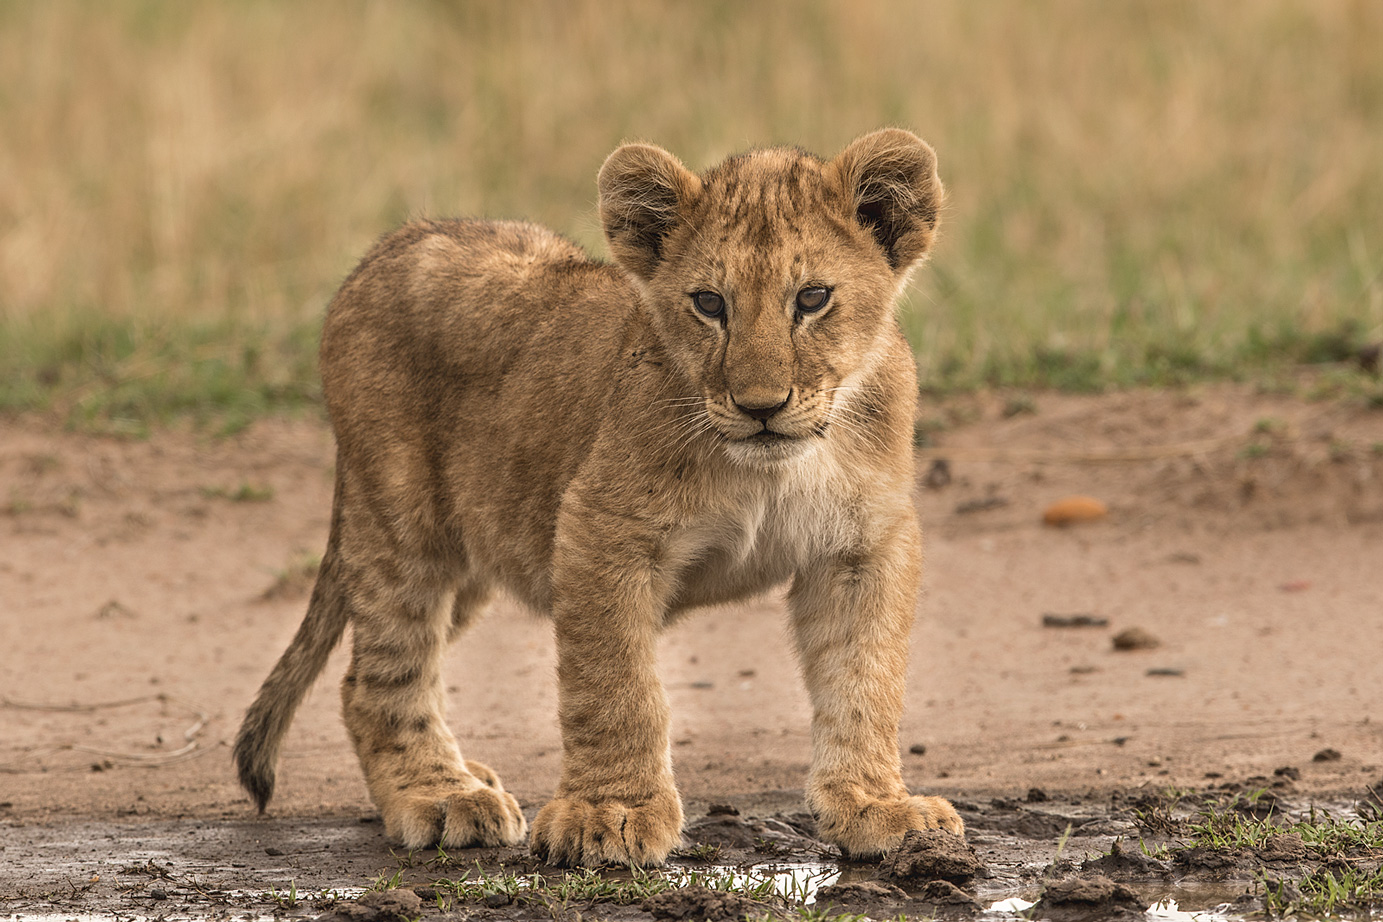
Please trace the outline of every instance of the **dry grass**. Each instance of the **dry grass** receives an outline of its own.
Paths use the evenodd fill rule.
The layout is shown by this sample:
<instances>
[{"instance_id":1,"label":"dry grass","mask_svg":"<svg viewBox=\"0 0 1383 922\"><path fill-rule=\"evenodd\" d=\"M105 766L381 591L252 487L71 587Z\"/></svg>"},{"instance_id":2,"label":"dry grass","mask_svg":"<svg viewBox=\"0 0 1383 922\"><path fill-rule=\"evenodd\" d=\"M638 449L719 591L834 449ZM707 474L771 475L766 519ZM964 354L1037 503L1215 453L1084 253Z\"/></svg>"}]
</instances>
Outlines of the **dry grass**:
<instances>
[{"instance_id":1,"label":"dry grass","mask_svg":"<svg viewBox=\"0 0 1383 922\"><path fill-rule=\"evenodd\" d=\"M312 335L326 298L373 237L413 214L525 216L554 226L601 253L592 179L603 158L622 138L654 139L699 168L751 144L798 143L826 154L881 123L911 126L937 146L951 197L943 241L910 298L907 320L925 377L935 384L1011 383L1097 386L1231 373L1241 365L1340 356L1383 332L1383 6L1368 0L1107 3L673 2L159 3L0 3L0 406L58 406L85 416L136 416L238 405L248 415L312 396Z\"/></svg>"}]
</instances>

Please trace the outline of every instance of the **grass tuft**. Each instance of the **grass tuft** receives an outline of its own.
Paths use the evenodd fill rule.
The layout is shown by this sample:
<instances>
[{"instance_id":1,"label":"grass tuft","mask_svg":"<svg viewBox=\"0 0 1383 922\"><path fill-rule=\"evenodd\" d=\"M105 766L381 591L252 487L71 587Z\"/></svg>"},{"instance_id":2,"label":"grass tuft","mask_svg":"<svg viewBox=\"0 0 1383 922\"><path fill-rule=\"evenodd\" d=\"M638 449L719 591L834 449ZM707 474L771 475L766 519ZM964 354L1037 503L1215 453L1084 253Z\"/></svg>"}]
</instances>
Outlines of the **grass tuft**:
<instances>
[{"instance_id":1,"label":"grass tuft","mask_svg":"<svg viewBox=\"0 0 1383 922\"><path fill-rule=\"evenodd\" d=\"M1362 913L1366 916L1383 902L1383 866L1372 869L1348 866L1340 869L1319 869L1297 882L1272 878L1262 873L1257 883L1262 892L1265 908L1270 917L1324 918L1335 917L1341 912Z\"/></svg>"}]
</instances>

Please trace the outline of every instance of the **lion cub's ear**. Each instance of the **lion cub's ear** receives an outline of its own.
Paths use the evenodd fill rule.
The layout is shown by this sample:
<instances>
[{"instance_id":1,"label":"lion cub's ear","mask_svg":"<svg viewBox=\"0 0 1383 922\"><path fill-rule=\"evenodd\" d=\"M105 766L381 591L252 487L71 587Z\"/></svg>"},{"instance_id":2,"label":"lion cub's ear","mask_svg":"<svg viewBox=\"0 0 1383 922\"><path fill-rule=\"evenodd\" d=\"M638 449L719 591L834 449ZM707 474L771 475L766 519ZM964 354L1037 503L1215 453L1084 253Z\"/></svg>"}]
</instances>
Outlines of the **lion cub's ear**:
<instances>
[{"instance_id":1,"label":"lion cub's ear","mask_svg":"<svg viewBox=\"0 0 1383 922\"><path fill-rule=\"evenodd\" d=\"M677 158L660 147L646 144L626 144L615 150L601 168L598 179L600 214L605 234L615 260L635 276L646 281L650 279L663 255L664 238L676 226L680 214L700 195L701 183Z\"/></svg>"},{"instance_id":2,"label":"lion cub's ear","mask_svg":"<svg viewBox=\"0 0 1383 922\"><path fill-rule=\"evenodd\" d=\"M871 231L896 273L904 274L929 250L934 241L944 192L936 167L936 156L930 146L909 131L891 128L876 131L858 138L842 151L830 165L837 171L847 196L852 202L856 219Z\"/></svg>"}]
</instances>

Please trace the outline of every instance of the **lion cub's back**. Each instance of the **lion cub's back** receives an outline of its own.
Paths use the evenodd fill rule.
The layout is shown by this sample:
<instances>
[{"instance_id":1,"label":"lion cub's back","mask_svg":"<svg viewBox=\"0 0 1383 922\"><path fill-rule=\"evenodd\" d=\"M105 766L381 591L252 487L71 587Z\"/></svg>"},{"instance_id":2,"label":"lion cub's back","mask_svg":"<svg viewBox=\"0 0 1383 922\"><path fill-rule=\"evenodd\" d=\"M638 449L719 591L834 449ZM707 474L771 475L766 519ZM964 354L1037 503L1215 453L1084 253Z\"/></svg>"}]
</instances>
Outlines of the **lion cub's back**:
<instances>
[{"instance_id":1,"label":"lion cub's back","mask_svg":"<svg viewBox=\"0 0 1383 922\"><path fill-rule=\"evenodd\" d=\"M380 239L346 280L328 310L322 338L321 367L326 401L338 426L355 406L375 404L412 414L416 402L433 398L439 391L454 394L485 391L491 379L535 352L543 352L560 324L568 337L584 331L598 344L619 329L608 311L582 309L596 302L633 302L625 291L628 285L613 267L591 261L579 246L542 227L522 221L415 221Z\"/></svg>"}]
</instances>

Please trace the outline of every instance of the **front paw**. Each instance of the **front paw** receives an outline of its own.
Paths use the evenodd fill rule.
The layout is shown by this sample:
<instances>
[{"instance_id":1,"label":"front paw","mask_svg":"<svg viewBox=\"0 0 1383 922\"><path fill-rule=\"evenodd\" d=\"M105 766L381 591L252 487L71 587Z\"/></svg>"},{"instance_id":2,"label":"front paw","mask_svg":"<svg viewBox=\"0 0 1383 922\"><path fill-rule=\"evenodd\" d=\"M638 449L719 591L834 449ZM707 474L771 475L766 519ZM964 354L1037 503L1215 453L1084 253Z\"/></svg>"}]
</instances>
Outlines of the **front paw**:
<instances>
[{"instance_id":1,"label":"front paw","mask_svg":"<svg viewBox=\"0 0 1383 922\"><path fill-rule=\"evenodd\" d=\"M536 856L552 865L596 867L606 865L642 866L661 865L680 842L683 816L679 796L673 791L656 795L647 801L631 804L610 800L597 803L574 797L558 797L542 808L532 824L531 849Z\"/></svg>"},{"instance_id":2,"label":"front paw","mask_svg":"<svg viewBox=\"0 0 1383 922\"><path fill-rule=\"evenodd\" d=\"M821 838L836 845L850 858L876 858L900 845L905 834L908 830L940 828L957 835L964 835L964 824L952 805L944 798L932 796L913 796L895 799L818 797L813 805Z\"/></svg>"}]
</instances>

